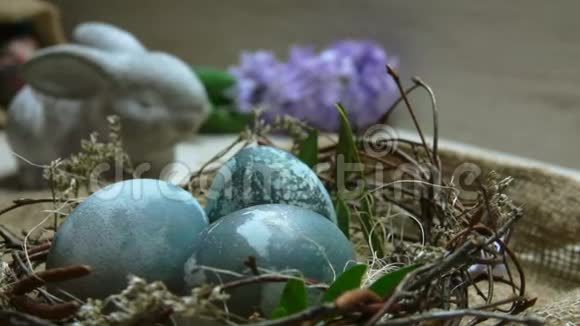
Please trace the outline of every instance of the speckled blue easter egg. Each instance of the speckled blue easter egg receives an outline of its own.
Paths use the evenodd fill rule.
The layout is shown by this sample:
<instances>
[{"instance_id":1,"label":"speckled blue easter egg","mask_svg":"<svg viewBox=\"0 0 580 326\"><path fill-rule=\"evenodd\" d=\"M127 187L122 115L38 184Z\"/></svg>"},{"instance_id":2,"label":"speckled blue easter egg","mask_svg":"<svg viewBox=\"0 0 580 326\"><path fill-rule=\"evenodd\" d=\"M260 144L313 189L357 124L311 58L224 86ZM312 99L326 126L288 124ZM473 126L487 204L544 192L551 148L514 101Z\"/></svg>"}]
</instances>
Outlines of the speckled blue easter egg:
<instances>
[{"instance_id":1,"label":"speckled blue easter egg","mask_svg":"<svg viewBox=\"0 0 580 326\"><path fill-rule=\"evenodd\" d=\"M355 261L355 253L351 244L336 225L313 211L295 206L280 204L267 204L246 208L223 217L208 227L200 236L196 244L194 253L185 266L185 274L187 285L194 286L208 282L212 283L229 282L237 277L217 271L226 270L251 276L250 270L244 263L250 256L256 258L256 264L259 268L274 271L297 271L308 279L329 284L347 267ZM284 283L269 283L247 286L231 291L231 297L228 301L228 307L232 311L246 316L257 310L267 314L271 312L279 302L279 296L283 288Z\"/></svg>"},{"instance_id":2,"label":"speckled blue easter egg","mask_svg":"<svg viewBox=\"0 0 580 326\"><path fill-rule=\"evenodd\" d=\"M216 221L218 218L247 207L263 204L289 204L309 209L318 213L336 223L336 214L329 194L313 170L297 158L286 151L267 146L258 146L244 149L237 153L221 167L213 181L208 196L206 211L210 222Z\"/></svg>"},{"instance_id":3,"label":"speckled blue easter egg","mask_svg":"<svg viewBox=\"0 0 580 326\"><path fill-rule=\"evenodd\" d=\"M178 293L184 290L183 273L183 265L192 254L193 244L203 229L209 224L203 209L189 192L167 182L151 179L133 179L112 184L92 194L77 207L73 211L60 226L57 231L47 259L47 268L52 268L80 264L90 265L94 270L89 276L75 280L57 284L59 288L83 299L88 297L101 298L125 289L127 282L127 275L131 274L144 278L149 281L162 281L172 290Z\"/></svg>"}]
</instances>

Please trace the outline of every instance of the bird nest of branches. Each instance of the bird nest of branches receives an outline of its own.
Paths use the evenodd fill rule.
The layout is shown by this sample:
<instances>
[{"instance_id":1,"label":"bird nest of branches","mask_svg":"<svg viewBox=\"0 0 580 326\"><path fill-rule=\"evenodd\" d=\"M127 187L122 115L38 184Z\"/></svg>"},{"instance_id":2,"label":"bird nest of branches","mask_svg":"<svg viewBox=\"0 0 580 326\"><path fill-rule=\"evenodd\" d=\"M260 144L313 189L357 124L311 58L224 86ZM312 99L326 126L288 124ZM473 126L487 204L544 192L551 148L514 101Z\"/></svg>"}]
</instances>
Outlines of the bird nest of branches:
<instances>
[{"instance_id":1,"label":"bird nest of branches","mask_svg":"<svg viewBox=\"0 0 580 326\"><path fill-rule=\"evenodd\" d=\"M35 325L155 325L171 325L192 318L211 320L226 324L293 325L473 325L491 321L498 324L516 323L530 325L544 324L540 318L523 313L536 302L527 295L525 273L510 246L510 239L525 214L506 194L511 178L493 173L482 177L463 172L459 175L447 172L438 154L438 110L432 89L419 78L413 78L411 87L405 89L395 71L388 66L387 71L398 85L401 96L390 111L405 106L415 124L420 141L401 138L382 121L365 131L357 132L350 128L346 112L341 105L337 106L342 122L338 136L319 135L318 131L291 118L281 118L273 123L265 123L257 113L253 125L241 134L234 143L210 159L182 185L202 202L207 190L201 186L214 176L223 158L244 147L254 144L277 146L276 131L282 131L294 140L290 151L314 169L335 200L339 226L356 248L359 264L345 271L331 284L313 284L304 279L298 284L325 292L327 300L306 306L292 305L295 282L297 276L271 272L265 274L251 256L245 262L254 273L223 284L208 284L193 289L187 297L170 293L161 282L150 283L136 276L128 275L127 289L106 299L62 300L45 289L46 284L83 277L91 273L91 267L83 265L45 270L43 266L51 245L51 237L58 225L89 190L89 172L105 160L123 158L123 169L129 177L133 169L122 149L118 120L111 118L111 134L104 143L95 136L83 142L83 151L65 160L54 162L44 170L53 194L51 198L20 199L0 211L0 215L24 206L52 202L55 208L38 227L44 231L35 236L28 230L21 236L1 227L3 260L0 269L0 320L2 324ZM279 305L290 304L286 313L273 318L257 313L250 316L235 316L226 309L230 290L254 283L287 282ZM411 93L422 90L431 96L433 116L433 140L428 143L409 100ZM111 180L100 180L104 185Z\"/></svg>"}]
</instances>

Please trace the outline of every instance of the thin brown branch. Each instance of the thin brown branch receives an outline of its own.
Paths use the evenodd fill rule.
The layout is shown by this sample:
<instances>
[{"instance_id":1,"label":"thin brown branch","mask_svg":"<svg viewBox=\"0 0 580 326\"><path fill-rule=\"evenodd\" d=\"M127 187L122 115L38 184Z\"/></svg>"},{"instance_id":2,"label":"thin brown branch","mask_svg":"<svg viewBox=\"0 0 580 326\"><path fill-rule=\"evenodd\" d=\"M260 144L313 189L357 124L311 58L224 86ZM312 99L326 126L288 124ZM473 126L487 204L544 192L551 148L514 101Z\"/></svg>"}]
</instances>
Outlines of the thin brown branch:
<instances>
[{"instance_id":1,"label":"thin brown branch","mask_svg":"<svg viewBox=\"0 0 580 326\"><path fill-rule=\"evenodd\" d=\"M439 125L438 112L438 108L435 95L433 91L429 85L422 81L419 77L415 76L416 77L412 77L412 81L417 85L421 87L426 90L430 97L432 106L433 124L433 155L437 162L437 166L439 171L441 171L441 163L438 154Z\"/></svg>"},{"instance_id":2,"label":"thin brown branch","mask_svg":"<svg viewBox=\"0 0 580 326\"><path fill-rule=\"evenodd\" d=\"M291 326L300 325L304 322L308 321L309 323L327 318L332 316L338 313L338 309L334 303L326 303L321 305L312 307L305 310L299 313L288 316L283 318L256 323L255 325L260 326Z\"/></svg>"},{"instance_id":3,"label":"thin brown branch","mask_svg":"<svg viewBox=\"0 0 580 326\"><path fill-rule=\"evenodd\" d=\"M40 261L41 262L46 261L46 260L48 256L49 250L45 250L47 251L38 252L28 256L28 260L32 262L36 262Z\"/></svg>"},{"instance_id":4,"label":"thin brown branch","mask_svg":"<svg viewBox=\"0 0 580 326\"><path fill-rule=\"evenodd\" d=\"M228 290L239 287L251 284L261 283L280 282L288 282L286 281L297 279L295 276L283 275L262 274L255 276L247 277L239 279L220 285L221 290ZM307 282L308 283L308 280L304 280ZM310 284L314 283L309 283Z\"/></svg>"},{"instance_id":5,"label":"thin brown branch","mask_svg":"<svg viewBox=\"0 0 580 326\"><path fill-rule=\"evenodd\" d=\"M5 311L0 311L0 325L9 325L32 326L55 326L55 324L49 321L38 318L21 312L15 311L9 311L3 310Z\"/></svg>"},{"instance_id":6,"label":"thin brown branch","mask_svg":"<svg viewBox=\"0 0 580 326\"><path fill-rule=\"evenodd\" d=\"M493 302L486 304L477 306L470 308L473 310L479 310L494 309L499 310L498 307L502 305L510 303L515 304L519 302L525 302L526 300L525 298L519 297L510 297L512 298L507 298L499 301ZM487 320L489 318L483 317L477 317L472 320L465 325L468 326L472 326Z\"/></svg>"},{"instance_id":7,"label":"thin brown branch","mask_svg":"<svg viewBox=\"0 0 580 326\"><path fill-rule=\"evenodd\" d=\"M409 282L412 279L421 272L429 268L427 265L423 267L418 269L407 274L399 284L394 291L394 292L378 311L365 323L365 326L370 326L375 324L381 319L384 314L388 312L395 303L403 291L405 287Z\"/></svg>"},{"instance_id":8,"label":"thin brown branch","mask_svg":"<svg viewBox=\"0 0 580 326\"><path fill-rule=\"evenodd\" d=\"M48 242L48 241L44 243L34 247L30 247L27 252L29 256L37 253L39 252L42 252L50 249L51 245L51 242Z\"/></svg>"},{"instance_id":9,"label":"thin brown branch","mask_svg":"<svg viewBox=\"0 0 580 326\"><path fill-rule=\"evenodd\" d=\"M239 136L236 140L215 155L209 160L204 163L198 170L197 172L192 174L189 179L185 187L187 189L191 191L194 180L201 175L206 168L210 165L224 156L240 143L243 142L243 137Z\"/></svg>"},{"instance_id":10,"label":"thin brown branch","mask_svg":"<svg viewBox=\"0 0 580 326\"><path fill-rule=\"evenodd\" d=\"M440 261L432 264L426 265L406 275L402 282L398 285L393 294L384 304L381 310L380 310L364 325L368 326L376 324L398 299L402 292L418 290L421 287L429 283L435 278L445 273L452 268L464 264L473 250L481 246L481 240L470 239L454 252Z\"/></svg>"},{"instance_id":11,"label":"thin brown branch","mask_svg":"<svg viewBox=\"0 0 580 326\"><path fill-rule=\"evenodd\" d=\"M478 238L479 239L469 239L458 249L438 263L434 263L432 267L427 270L418 280L409 286L409 290L415 290L430 282L435 278L445 273L451 269L469 261L469 254L482 245L482 240Z\"/></svg>"},{"instance_id":12,"label":"thin brown branch","mask_svg":"<svg viewBox=\"0 0 580 326\"><path fill-rule=\"evenodd\" d=\"M64 281L82 277L88 275L92 270L88 265L77 265L75 266L71 266L46 270L28 276L15 283L11 289L11 293L15 295L22 295L34 290L39 287L43 286L47 283Z\"/></svg>"},{"instance_id":13,"label":"thin brown branch","mask_svg":"<svg viewBox=\"0 0 580 326\"><path fill-rule=\"evenodd\" d=\"M69 201L69 200L61 198L54 198L30 199L22 198L24 199L20 199L14 200L12 205L0 210L0 215L4 215L4 214L20 207L41 203L51 203L55 201L60 202L64 202Z\"/></svg>"},{"instance_id":14,"label":"thin brown branch","mask_svg":"<svg viewBox=\"0 0 580 326\"><path fill-rule=\"evenodd\" d=\"M13 297L10 299L10 303L18 310L42 318L52 320L60 320L71 317L73 315L77 312L80 306L75 302L71 302L55 304L51 304L39 303L26 296L22 295Z\"/></svg>"},{"instance_id":15,"label":"thin brown branch","mask_svg":"<svg viewBox=\"0 0 580 326\"><path fill-rule=\"evenodd\" d=\"M469 316L484 318L489 319L494 319L532 326L544 325L546 323L543 319L533 316L528 316L520 317L506 314L481 310L467 309L460 309L462 310L444 311L437 311L420 314L407 317L390 320L376 324L379 325L389 326L410 325L415 325L421 322L440 320L440 321L459 318Z\"/></svg>"},{"instance_id":16,"label":"thin brown branch","mask_svg":"<svg viewBox=\"0 0 580 326\"><path fill-rule=\"evenodd\" d=\"M417 118L405 92L402 86L399 75L393 67L389 65L386 65L387 73L392 77L395 82L412 118L414 124L421 139L424 148L431 163L431 164L436 165L435 160L428 146L424 135L418 122Z\"/></svg>"},{"instance_id":17,"label":"thin brown branch","mask_svg":"<svg viewBox=\"0 0 580 326\"><path fill-rule=\"evenodd\" d=\"M520 281L519 292L519 296L523 297L525 294L526 285L526 281L525 274L521 265L514 252L508 247L506 245L502 240L499 239L497 240L501 247L505 251L512 261L518 272L519 277Z\"/></svg>"},{"instance_id":18,"label":"thin brown branch","mask_svg":"<svg viewBox=\"0 0 580 326\"><path fill-rule=\"evenodd\" d=\"M399 104L403 101L403 97L401 95L385 112L381 118L379 119L378 123L382 124L386 124L388 121L389 117ZM419 84L414 84L414 85L410 87L404 92L406 96L409 96L412 92L418 88L419 88Z\"/></svg>"},{"instance_id":19,"label":"thin brown branch","mask_svg":"<svg viewBox=\"0 0 580 326\"><path fill-rule=\"evenodd\" d=\"M0 236L4 241L4 245L6 248L13 249L21 249L23 245L23 244L22 240L5 226L4 225L0 225Z\"/></svg>"}]
</instances>

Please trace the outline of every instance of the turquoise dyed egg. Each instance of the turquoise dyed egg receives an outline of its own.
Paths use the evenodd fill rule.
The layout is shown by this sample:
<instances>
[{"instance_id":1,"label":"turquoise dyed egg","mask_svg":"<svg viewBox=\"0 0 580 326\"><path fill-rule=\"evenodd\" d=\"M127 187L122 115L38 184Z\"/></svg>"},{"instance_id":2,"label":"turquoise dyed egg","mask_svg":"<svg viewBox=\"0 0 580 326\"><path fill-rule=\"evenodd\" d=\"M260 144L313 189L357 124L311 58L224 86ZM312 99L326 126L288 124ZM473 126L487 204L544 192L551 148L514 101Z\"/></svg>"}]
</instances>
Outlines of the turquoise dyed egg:
<instances>
[{"instance_id":1,"label":"turquoise dyed egg","mask_svg":"<svg viewBox=\"0 0 580 326\"><path fill-rule=\"evenodd\" d=\"M312 169L288 152L268 146L258 146L244 149L237 153L220 168L210 188L206 209L209 220L213 222L223 216L247 207L263 204L287 204L306 208L316 212L336 223L336 214L330 197L326 189Z\"/></svg>"},{"instance_id":2,"label":"turquoise dyed egg","mask_svg":"<svg viewBox=\"0 0 580 326\"><path fill-rule=\"evenodd\" d=\"M186 282L191 286L207 283L218 283L231 281L237 277L216 271L224 270L251 275L251 271L244 263L250 256L255 258L258 268L274 271L297 271L308 279L329 284L347 267L355 261L355 253L350 242L335 225L315 212L299 207L281 204L267 204L246 208L223 217L208 227L200 236L196 244L194 253L185 266ZM268 283L264 284L245 286L231 291L231 297L228 301L228 306L231 311L246 316L258 310L268 315L278 303L284 283Z\"/></svg>"},{"instance_id":3,"label":"turquoise dyed egg","mask_svg":"<svg viewBox=\"0 0 580 326\"><path fill-rule=\"evenodd\" d=\"M93 272L88 276L76 280L59 283L53 290L61 289L82 299L89 298L101 298L122 291L127 286L127 276L131 274L144 278L148 281L163 281L173 292L180 293L184 290L183 265L192 254L193 244L201 232L208 224L207 218L203 209L189 192L167 182L151 179L134 179L120 182L110 185L92 194L77 207L73 211L60 226L57 231L47 259L47 268L52 268L85 263L93 268Z\"/></svg>"}]
</instances>

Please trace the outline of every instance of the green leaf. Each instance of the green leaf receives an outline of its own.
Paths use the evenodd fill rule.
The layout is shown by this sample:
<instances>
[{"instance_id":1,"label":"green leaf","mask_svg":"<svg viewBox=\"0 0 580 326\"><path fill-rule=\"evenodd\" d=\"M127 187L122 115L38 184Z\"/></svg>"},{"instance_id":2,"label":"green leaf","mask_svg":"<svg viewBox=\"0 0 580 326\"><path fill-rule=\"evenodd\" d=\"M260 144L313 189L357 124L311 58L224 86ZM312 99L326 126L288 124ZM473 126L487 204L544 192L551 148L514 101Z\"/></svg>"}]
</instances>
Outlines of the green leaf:
<instances>
[{"instance_id":1,"label":"green leaf","mask_svg":"<svg viewBox=\"0 0 580 326\"><path fill-rule=\"evenodd\" d=\"M369 233L372 247L378 257L383 257L383 246L380 240L380 236L376 232L381 232L381 228L377 227L373 228L374 223L373 222L375 219L374 199L371 194L365 193L361 199L362 209L356 213L358 213L360 217L360 220L363 226L363 233L365 234L365 238L369 240Z\"/></svg>"},{"instance_id":2,"label":"green leaf","mask_svg":"<svg viewBox=\"0 0 580 326\"><path fill-rule=\"evenodd\" d=\"M223 70L209 67L193 67L194 71L206 89L211 103L216 106L227 105L232 104L232 99L226 95L226 91L234 85L236 81L235 77Z\"/></svg>"},{"instance_id":3,"label":"green leaf","mask_svg":"<svg viewBox=\"0 0 580 326\"><path fill-rule=\"evenodd\" d=\"M339 113L340 118L339 137L337 148L337 156L342 155L345 163L359 163L361 162L356 145L354 140L354 136L348 117L344 108L339 102L336 106Z\"/></svg>"},{"instance_id":4,"label":"green leaf","mask_svg":"<svg viewBox=\"0 0 580 326\"><path fill-rule=\"evenodd\" d=\"M287 283L284 289L279 303L276 309L271 313L270 319L277 319L302 311L308 307L308 302L307 291L303 280L290 279Z\"/></svg>"},{"instance_id":5,"label":"green leaf","mask_svg":"<svg viewBox=\"0 0 580 326\"><path fill-rule=\"evenodd\" d=\"M408 273L414 270L420 266L417 264L405 266L399 269L384 275L374 282L369 288L369 289L377 294L382 297L386 296L388 294L398 286L398 285Z\"/></svg>"},{"instance_id":6,"label":"green leaf","mask_svg":"<svg viewBox=\"0 0 580 326\"><path fill-rule=\"evenodd\" d=\"M324 302L329 302L333 301L341 295L347 291L359 288L362 282L362 279L367 269L367 265L362 264L358 264L350 268L342 273L333 283L325 293L323 299Z\"/></svg>"},{"instance_id":7,"label":"green leaf","mask_svg":"<svg viewBox=\"0 0 580 326\"><path fill-rule=\"evenodd\" d=\"M343 232L348 239L350 239L349 228L350 224L351 214L350 209L345 201L341 197L337 197L335 207L337 218L338 225L339 229Z\"/></svg>"},{"instance_id":8,"label":"green leaf","mask_svg":"<svg viewBox=\"0 0 580 326\"><path fill-rule=\"evenodd\" d=\"M339 138L337 146L337 162L340 162L341 155L344 163L357 163L362 164L356 144L353 132L344 107L340 103L335 106L339 112L340 120ZM383 257L382 245L377 232L380 232L380 228L373 230L374 212L374 206L372 200L372 196L365 192L361 198L362 210L358 212L363 228L365 239L371 239L369 244L379 257ZM363 170L361 170L359 180L363 183L363 187L366 187L364 182L366 177ZM337 189L338 197L345 189ZM341 179L345 180L347 176L340 176ZM344 171L338 171L338 173L344 173Z\"/></svg>"},{"instance_id":9,"label":"green leaf","mask_svg":"<svg viewBox=\"0 0 580 326\"><path fill-rule=\"evenodd\" d=\"M253 114L249 113L246 114L237 112L222 106L214 108L205 122L200 129L200 133L210 134L237 133L242 131L249 124L250 124L253 118Z\"/></svg>"},{"instance_id":10,"label":"green leaf","mask_svg":"<svg viewBox=\"0 0 580 326\"><path fill-rule=\"evenodd\" d=\"M318 162L318 130L313 129L308 132L308 135L306 139L299 143L298 154L298 158L310 167L314 167Z\"/></svg>"}]
</instances>

